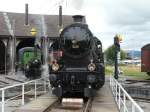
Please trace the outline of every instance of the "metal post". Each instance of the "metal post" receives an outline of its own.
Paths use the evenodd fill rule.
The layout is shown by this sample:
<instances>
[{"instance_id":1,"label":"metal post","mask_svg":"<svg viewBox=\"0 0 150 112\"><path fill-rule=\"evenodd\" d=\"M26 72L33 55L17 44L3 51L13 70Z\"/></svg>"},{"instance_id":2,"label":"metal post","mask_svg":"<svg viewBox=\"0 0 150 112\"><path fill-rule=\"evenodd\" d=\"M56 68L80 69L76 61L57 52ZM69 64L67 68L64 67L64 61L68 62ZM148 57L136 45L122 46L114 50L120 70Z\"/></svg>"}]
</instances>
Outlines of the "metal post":
<instances>
[{"instance_id":1,"label":"metal post","mask_svg":"<svg viewBox=\"0 0 150 112\"><path fill-rule=\"evenodd\" d=\"M117 79L118 79L118 52L116 47L115 50L115 73L114 78Z\"/></svg>"},{"instance_id":2,"label":"metal post","mask_svg":"<svg viewBox=\"0 0 150 112\"><path fill-rule=\"evenodd\" d=\"M24 83L22 86L22 105L24 105Z\"/></svg>"},{"instance_id":3,"label":"metal post","mask_svg":"<svg viewBox=\"0 0 150 112\"><path fill-rule=\"evenodd\" d=\"M115 81L116 88L115 89L116 95L115 93L116 97L115 95L116 99L117 102L117 83Z\"/></svg>"},{"instance_id":4,"label":"metal post","mask_svg":"<svg viewBox=\"0 0 150 112\"><path fill-rule=\"evenodd\" d=\"M117 79L118 79L118 53L120 50L120 43L119 36L117 34L114 38L114 42L115 52L114 50L115 54L115 69L114 74L115 72L114 78Z\"/></svg>"},{"instance_id":5,"label":"metal post","mask_svg":"<svg viewBox=\"0 0 150 112\"><path fill-rule=\"evenodd\" d=\"M132 106L132 112L135 112L135 107L133 103Z\"/></svg>"},{"instance_id":6,"label":"metal post","mask_svg":"<svg viewBox=\"0 0 150 112\"><path fill-rule=\"evenodd\" d=\"M46 79L44 77L44 91L46 94Z\"/></svg>"},{"instance_id":7,"label":"metal post","mask_svg":"<svg viewBox=\"0 0 150 112\"><path fill-rule=\"evenodd\" d=\"M35 81L35 95L34 93L35 97L34 95L35 99L37 98L37 94L36 89L37 89L36 80Z\"/></svg>"},{"instance_id":8,"label":"metal post","mask_svg":"<svg viewBox=\"0 0 150 112\"><path fill-rule=\"evenodd\" d=\"M2 93L2 100L1 107L2 105L1 110L3 112L5 112L5 90L3 88Z\"/></svg>"},{"instance_id":9,"label":"metal post","mask_svg":"<svg viewBox=\"0 0 150 112\"><path fill-rule=\"evenodd\" d=\"M126 97L124 92L123 97L124 108L124 112L126 112Z\"/></svg>"},{"instance_id":10,"label":"metal post","mask_svg":"<svg viewBox=\"0 0 150 112\"><path fill-rule=\"evenodd\" d=\"M114 96L114 83L112 78L111 77L112 83L112 90Z\"/></svg>"},{"instance_id":11,"label":"metal post","mask_svg":"<svg viewBox=\"0 0 150 112\"><path fill-rule=\"evenodd\" d=\"M115 85L114 84L114 80L112 78L112 85L113 93L115 96L114 91Z\"/></svg>"},{"instance_id":12,"label":"metal post","mask_svg":"<svg viewBox=\"0 0 150 112\"><path fill-rule=\"evenodd\" d=\"M7 50L7 44L6 42L5 51L5 74L6 76L7 64L6 66L7 62L7 58L6 60L7 56L6 58Z\"/></svg>"},{"instance_id":13,"label":"metal post","mask_svg":"<svg viewBox=\"0 0 150 112\"><path fill-rule=\"evenodd\" d=\"M119 111L120 109L121 104L120 106L120 99L121 101L120 97L121 99L120 92L120 85L119 88Z\"/></svg>"},{"instance_id":14,"label":"metal post","mask_svg":"<svg viewBox=\"0 0 150 112\"><path fill-rule=\"evenodd\" d=\"M112 78L111 76L111 81L112 85L111 86L113 87L111 87L113 95L114 95L114 83Z\"/></svg>"}]
</instances>

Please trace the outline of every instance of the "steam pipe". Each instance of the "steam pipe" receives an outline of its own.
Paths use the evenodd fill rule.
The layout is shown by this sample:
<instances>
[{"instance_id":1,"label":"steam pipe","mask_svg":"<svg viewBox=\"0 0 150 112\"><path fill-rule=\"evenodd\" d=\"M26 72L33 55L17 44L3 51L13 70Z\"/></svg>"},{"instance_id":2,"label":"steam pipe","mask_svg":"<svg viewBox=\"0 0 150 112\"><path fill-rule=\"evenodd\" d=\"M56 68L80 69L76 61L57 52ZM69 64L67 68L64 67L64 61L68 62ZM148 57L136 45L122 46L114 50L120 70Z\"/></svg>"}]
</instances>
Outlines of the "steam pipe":
<instances>
[{"instance_id":1,"label":"steam pipe","mask_svg":"<svg viewBox=\"0 0 150 112\"><path fill-rule=\"evenodd\" d=\"M25 25L28 25L28 4L25 4Z\"/></svg>"},{"instance_id":2,"label":"steam pipe","mask_svg":"<svg viewBox=\"0 0 150 112\"><path fill-rule=\"evenodd\" d=\"M59 26L61 29L62 25L62 6L59 6Z\"/></svg>"}]
</instances>

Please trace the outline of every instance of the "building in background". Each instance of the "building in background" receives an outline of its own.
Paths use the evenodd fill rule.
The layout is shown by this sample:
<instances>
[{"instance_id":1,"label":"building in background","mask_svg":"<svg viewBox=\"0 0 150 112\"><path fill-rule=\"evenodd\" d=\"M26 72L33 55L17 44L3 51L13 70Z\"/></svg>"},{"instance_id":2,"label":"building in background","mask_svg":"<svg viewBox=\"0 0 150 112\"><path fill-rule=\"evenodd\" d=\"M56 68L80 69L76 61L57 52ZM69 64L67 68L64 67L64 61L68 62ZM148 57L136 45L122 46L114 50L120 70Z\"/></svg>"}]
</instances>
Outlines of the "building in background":
<instances>
[{"instance_id":1,"label":"building in background","mask_svg":"<svg viewBox=\"0 0 150 112\"><path fill-rule=\"evenodd\" d=\"M43 44L43 39L44 40L48 42L48 46L53 40L58 39L59 35L59 16L57 15L45 15L33 14L29 14L29 25L25 25L25 14L23 13L6 13L9 19L11 24L13 27L14 37L12 37L7 26L7 24L4 17L4 12L0 12L0 74L8 73L12 67L11 67L13 64L14 68L18 65L18 50L24 47L34 47L35 38L37 37L32 36L30 32L33 27L37 29L39 28L37 28L40 24L41 16L44 16L45 24L47 28L47 37L41 37L40 42L41 40L41 44ZM74 22L72 16L67 15L63 15L62 17L62 21L63 27L64 27ZM14 59L12 56L13 52L14 54ZM13 39L15 39L15 43L14 44ZM83 19L84 21L82 22L85 22L85 18Z\"/></svg>"}]
</instances>

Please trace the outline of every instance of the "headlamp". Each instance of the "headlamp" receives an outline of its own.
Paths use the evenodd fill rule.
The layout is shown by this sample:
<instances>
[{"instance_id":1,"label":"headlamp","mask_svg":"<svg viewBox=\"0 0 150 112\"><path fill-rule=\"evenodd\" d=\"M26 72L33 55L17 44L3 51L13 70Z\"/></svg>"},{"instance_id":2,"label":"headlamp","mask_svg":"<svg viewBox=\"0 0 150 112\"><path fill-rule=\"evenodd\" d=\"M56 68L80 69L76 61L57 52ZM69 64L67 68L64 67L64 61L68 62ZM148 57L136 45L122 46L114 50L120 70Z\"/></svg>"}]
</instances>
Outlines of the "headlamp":
<instances>
[{"instance_id":1,"label":"headlamp","mask_svg":"<svg viewBox=\"0 0 150 112\"><path fill-rule=\"evenodd\" d=\"M96 65L94 63L90 63L88 66L88 70L90 71L94 71L96 69Z\"/></svg>"},{"instance_id":2,"label":"headlamp","mask_svg":"<svg viewBox=\"0 0 150 112\"><path fill-rule=\"evenodd\" d=\"M59 69L59 65L57 63L53 63L55 64L52 64L52 70L54 71L58 71Z\"/></svg>"}]
</instances>

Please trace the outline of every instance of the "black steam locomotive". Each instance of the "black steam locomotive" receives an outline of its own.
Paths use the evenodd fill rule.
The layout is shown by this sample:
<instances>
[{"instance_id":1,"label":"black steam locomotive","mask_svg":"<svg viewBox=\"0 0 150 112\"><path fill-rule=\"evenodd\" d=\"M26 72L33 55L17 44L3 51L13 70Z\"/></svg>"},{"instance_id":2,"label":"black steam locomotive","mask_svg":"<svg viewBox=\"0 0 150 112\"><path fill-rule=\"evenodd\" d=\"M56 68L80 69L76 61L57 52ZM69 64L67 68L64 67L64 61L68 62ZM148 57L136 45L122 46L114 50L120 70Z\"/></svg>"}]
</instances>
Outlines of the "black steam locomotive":
<instances>
[{"instance_id":1,"label":"black steam locomotive","mask_svg":"<svg viewBox=\"0 0 150 112\"><path fill-rule=\"evenodd\" d=\"M50 82L52 87L52 91L56 96L61 97L70 97L79 95L81 97L90 97L95 95L96 91L97 90L103 86L105 81L104 62L102 47L101 41L94 37L86 24L81 23L77 22L66 27L63 30L60 34L60 38L57 40L52 44L50 49L54 56L58 58L53 59L51 64L49 64L50 73Z\"/></svg>"}]
</instances>

